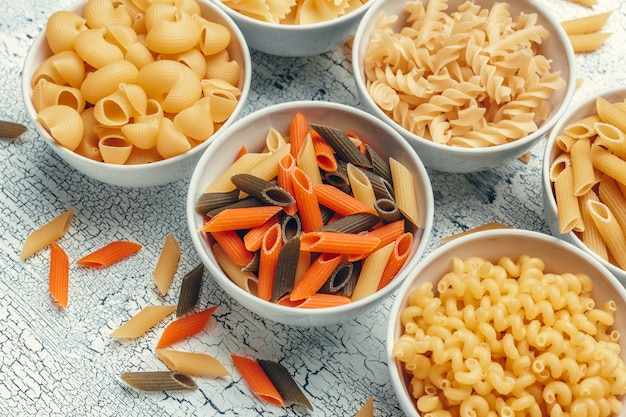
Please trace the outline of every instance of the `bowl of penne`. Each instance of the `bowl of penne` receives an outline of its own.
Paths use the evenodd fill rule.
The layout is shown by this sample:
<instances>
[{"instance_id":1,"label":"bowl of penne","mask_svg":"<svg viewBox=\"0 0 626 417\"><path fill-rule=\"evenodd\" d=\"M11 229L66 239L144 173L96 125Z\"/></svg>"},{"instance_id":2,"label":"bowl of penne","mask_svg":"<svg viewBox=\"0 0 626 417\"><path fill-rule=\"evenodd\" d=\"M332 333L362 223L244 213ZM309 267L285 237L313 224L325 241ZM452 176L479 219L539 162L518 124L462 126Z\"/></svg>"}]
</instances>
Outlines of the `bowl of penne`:
<instances>
[{"instance_id":1,"label":"bowl of penne","mask_svg":"<svg viewBox=\"0 0 626 417\"><path fill-rule=\"evenodd\" d=\"M545 216L552 233L583 249L609 269L626 286L626 151L624 133L626 126L626 88L622 87L601 92L583 100L571 109L566 116L557 123L549 137L544 156L542 177Z\"/></svg>"},{"instance_id":2,"label":"bowl of penne","mask_svg":"<svg viewBox=\"0 0 626 417\"><path fill-rule=\"evenodd\" d=\"M353 35L360 20L368 8L374 3L381 0L343 0L332 2L324 0L310 0L278 1L255 0L246 2L227 0L213 0L215 4L230 16L242 30L250 48L266 53L278 56L298 57L315 55L332 50L350 39Z\"/></svg>"},{"instance_id":3,"label":"bowl of penne","mask_svg":"<svg viewBox=\"0 0 626 417\"><path fill-rule=\"evenodd\" d=\"M277 104L249 114L226 129L203 154L191 178L187 199L187 220L194 247L213 278L239 304L261 317L292 326L319 326L345 322L376 306L391 295L417 264L431 235L434 209L432 190L427 172L417 155L398 133L378 119L363 111L346 105L320 101L300 101Z\"/></svg>"},{"instance_id":4,"label":"bowl of penne","mask_svg":"<svg viewBox=\"0 0 626 417\"><path fill-rule=\"evenodd\" d=\"M444 244L425 257L398 291L389 316L386 351L392 384L400 406L407 416L442 415L538 415L591 415L622 416L626 387L626 341L620 335L626 331L626 318L618 312L626 308L626 291L611 272L585 251L556 237L533 231L509 229L473 232Z\"/></svg>"},{"instance_id":5,"label":"bowl of penne","mask_svg":"<svg viewBox=\"0 0 626 417\"><path fill-rule=\"evenodd\" d=\"M358 94L364 106L372 113L397 129L416 150L427 167L442 171L466 173L492 169L512 161L530 151L540 138L545 137L567 108L575 89L575 56L571 45L556 16L552 16L535 2L525 1L516 2L441 0L389 0L375 3L365 14L355 33L352 52L352 65Z\"/></svg>"},{"instance_id":6,"label":"bowl of penne","mask_svg":"<svg viewBox=\"0 0 626 417\"><path fill-rule=\"evenodd\" d=\"M22 89L25 106L39 135L62 160L75 169L96 180L117 186L140 187L163 185L189 176L201 154L209 145L214 135L237 118L247 100L251 79L251 61L245 38L231 18L213 4L194 0L173 4L133 2L117 4L101 0L83 0L66 9L51 14L44 29L31 46L23 68Z\"/></svg>"}]
</instances>

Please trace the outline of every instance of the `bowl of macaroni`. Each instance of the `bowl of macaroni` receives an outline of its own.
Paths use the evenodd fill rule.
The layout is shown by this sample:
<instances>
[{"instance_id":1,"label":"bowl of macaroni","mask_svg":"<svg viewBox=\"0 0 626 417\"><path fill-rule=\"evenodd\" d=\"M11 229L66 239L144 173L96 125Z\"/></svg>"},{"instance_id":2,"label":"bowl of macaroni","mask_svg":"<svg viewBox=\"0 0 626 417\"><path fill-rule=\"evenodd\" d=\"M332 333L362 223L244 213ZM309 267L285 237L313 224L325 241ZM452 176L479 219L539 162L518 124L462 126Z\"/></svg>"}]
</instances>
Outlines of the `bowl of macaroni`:
<instances>
[{"instance_id":1,"label":"bowl of macaroni","mask_svg":"<svg viewBox=\"0 0 626 417\"><path fill-rule=\"evenodd\" d=\"M549 136L543 161L542 182L545 218L553 235L560 237L584 250L610 270L622 283L626 285L626 181L624 175L626 164L626 154L623 147L626 111L624 104L626 97L626 87L606 90L583 99L568 111L567 115L558 122Z\"/></svg>"},{"instance_id":2,"label":"bowl of macaroni","mask_svg":"<svg viewBox=\"0 0 626 417\"><path fill-rule=\"evenodd\" d=\"M361 110L342 104L319 101L299 101L277 104L254 112L233 123L203 154L191 178L186 205L188 226L194 247L213 278L225 292L242 306L261 317L292 326L321 326L345 322L365 313L388 298L416 266L432 233L434 211L432 190L427 173L418 156L394 130L375 117Z\"/></svg>"},{"instance_id":3,"label":"bowl of macaroni","mask_svg":"<svg viewBox=\"0 0 626 417\"><path fill-rule=\"evenodd\" d=\"M436 410L447 410L454 415L552 415L601 415L621 415L626 389L625 340L619 336L626 331L626 321L620 312L626 307L626 290L609 271L586 252L558 238L538 232L512 229L473 232L443 245L425 257L400 288L391 310L387 338L387 354L392 384L400 405L407 416L436 415Z\"/></svg>"},{"instance_id":4,"label":"bowl of macaroni","mask_svg":"<svg viewBox=\"0 0 626 417\"><path fill-rule=\"evenodd\" d=\"M575 87L575 56L571 45L557 18L551 15L535 2L511 2L450 0L446 2L431 0L419 1L390 0L375 3L363 17L355 34L352 53L352 62L357 91L363 105L372 113L397 129L416 150L427 167L442 171L465 173L492 169L514 160L529 151L552 127L565 111L573 95Z\"/></svg>"},{"instance_id":5,"label":"bowl of macaroni","mask_svg":"<svg viewBox=\"0 0 626 417\"><path fill-rule=\"evenodd\" d=\"M192 0L178 5L146 4L144 10L130 2L115 5L109 1L85 0L51 14L45 28L32 44L23 66L22 91L25 106L39 135L60 158L73 168L96 180L117 186L142 187L163 185L189 176L200 156L215 136L238 117L247 101L251 80L251 61L245 38L231 18L211 3Z\"/></svg>"},{"instance_id":6,"label":"bowl of macaroni","mask_svg":"<svg viewBox=\"0 0 626 417\"><path fill-rule=\"evenodd\" d=\"M299 57L317 55L334 49L352 37L360 20L368 8L379 0L343 0L339 2L331 2L320 0L284 2L267 2L263 0L257 0L250 2L243 2L224 0L214 0L214 3L230 16L242 30L250 48L269 54L278 56Z\"/></svg>"}]
</instances>

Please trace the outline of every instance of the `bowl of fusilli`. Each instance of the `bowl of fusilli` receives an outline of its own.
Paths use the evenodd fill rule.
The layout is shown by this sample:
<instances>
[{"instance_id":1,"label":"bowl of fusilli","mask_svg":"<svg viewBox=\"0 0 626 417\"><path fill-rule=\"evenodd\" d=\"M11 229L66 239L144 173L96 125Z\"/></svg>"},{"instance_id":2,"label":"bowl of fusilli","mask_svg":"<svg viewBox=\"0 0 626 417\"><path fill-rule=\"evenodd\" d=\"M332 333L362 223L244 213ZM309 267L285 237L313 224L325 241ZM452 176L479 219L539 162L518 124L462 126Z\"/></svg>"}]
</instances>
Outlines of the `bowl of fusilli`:
<instances>
[{"instance_id":1,"label":"bowl of fusilli","mask_svg":"<svg viewBox=\"0 0 626 417\"><path fill-rule=\"evenodd\" d=\"M390 0L374 4L362 18L354 38L352 62L356 85L363 106L398 130L418 152L427 167L447 172L471 172L491 169L513 160L528 152L551 128L563 114L573 95L575 87L575 66L573 49L557 19L539 6L530 1L514 2L443 0L415 1Z\"/></svg>"}]
</instances>

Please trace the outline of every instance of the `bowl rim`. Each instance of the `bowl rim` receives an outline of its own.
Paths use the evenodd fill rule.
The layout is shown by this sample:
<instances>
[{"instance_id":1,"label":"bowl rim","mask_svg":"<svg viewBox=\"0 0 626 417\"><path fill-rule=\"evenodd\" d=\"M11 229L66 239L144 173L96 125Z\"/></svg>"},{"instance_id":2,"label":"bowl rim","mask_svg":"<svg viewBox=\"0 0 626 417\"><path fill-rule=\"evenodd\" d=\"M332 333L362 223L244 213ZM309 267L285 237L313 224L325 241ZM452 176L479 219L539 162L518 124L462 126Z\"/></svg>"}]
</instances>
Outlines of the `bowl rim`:
<instances>
[{"instance_id":1,"label":"bowl rim","mask_svg":"<svg viewBox=\"0 0 626 417\"><path fill-rule=\"evenodd\" d=\"M204 6L210 8L212 12L217 14L229 24L229 29L241 46L244 74L240 96L237 105L232 113L234 117L229 117L223 125L210 137L184 153L173 157L149 163L130 165L107 164L101 161L95 161L68 149L59 144L43 127L36 119L37 113L32 102L32 90L29 77L36 68L34 61L38 51L45 46L45 25L32 42L22 66L21 86L23 103L29 117L39 134L53 150L64 158L74 159L93 169L110 167L130 175L140 173L147 167L154 169L175 165L182 160L194 157L205 150L220 135L222 130L239 118L247 100L251 87L252 60L249 48L242 32L232 18L211 2L201 1ZM67 7L59 10L68 10L73 11L82 8L90 0L80 0Z\"/></svg>"},{"instance_id":2,"label":"bowl rim","mask_svg":"<svg viewBox=\"0 0 626 417\"><path fill-rule=\"evenodd\" d=\"M276 30L283 30L287 32L296 32L306 30L317 30L326 29L332 26L344 24L347 21L357 17L358 15L363 14L375 3L383 0L369 0L357 8L345 14L335 18L316 23L300 24L288 24L272 23L252 18L229 7L220 0L209 0L231 16L235 16L247 25L257 25L262 28Z\"/></svg>"},{"instance_id":3,"label":"bowl rim","mask_svg":"<svg viewBox=\"0 0 626 417\"><path fill-rule=\"evenodd\" d=\"M197 191L202 173L211 157L214 150L219 149L224 142L228 141L230 134L225 134L218 137L213 148L207 148L196 165L188 185L186 208L188 230L194 247L202 261L209 269L213 279L217 281L220 285L228 288L227 292L233 291L243 297L246 303L253 303L262 305L269 310L271 315L286 313L305 316L313 315L322 317L336 314L340 315L363 307L380 299L384 299L395 291L418 263L428 246L432 232L434 221L434 198L431 183L426 169L418 155L401 137L397 132L374 116L358 108L336 102L312 100L300 100L275 104L255 111L243 117L228 127L228 133L257 120L261 120L273 113L304 107L329 109L352 113L359 117L367 119L397 139L399 144L407 152L412 154L417 164L418 173L427 196L426 200L427 212L425 213L421 239L410 262L403 267L401 279L394 279L382 289L362 299L343 305L319 309L299 309L265 301L243 290L225 276L220 267L212 261L208 255L206 245L200 234L194 226L194 219L198 216L194 208L199 193ZM219 277L214 276L214 269ZM239 300L234 300L241 304Z\"/></svg>"},{"instance_id":4,"label":"bowl rim","mask_svg":"<svg viewBox=\"0 0 626 417\"><path fill-rule=\"evenodd\" d=\"M440 246L423 258L418 265L412 272L412 277L405 279L399 288L390 310L385 341L385 354L392 385L400 406L408 414L412 409L404 409L403 405L407 405L405 396L399 393L406 393L406 387L396 360L392 352L394 343L396 339L397 322L401 311L405 304L402 295L407 293L419 281L421 272L436 259L446 253L452 255L458 247L467 245L473 242L489 238L508 237L516 237L523 239L541 240L548 244L562 248L583 259L602 274L604 278L609 282L615 291L616 296L626 302L626 289L611 271L580 248L573 244L548 234L532 230L520 229L496 229L490 230L477 231L460 237ZM414 409L414 416L419 417L419 412Z\"/></svg>"},{"instance_id":5,"label":"bowl rim","mask_svg":"<svg viewBox=\"0 0 626 417\"><path fill-rule=\"evenodd\" d=\"M605 88L595 93L587 95L574 105L570 107L567 112L555 125L548 137L542 163L542 184L545 197L544 202L545 208L558 215L558 209L549 176L550 167L553 160L552 155L556 146L556 140L559 135L567 125L575 121L571 118L576 114L593 105L598 97L605 97L616 94L621 94L626 100L626 86ZM586 252L608 269L615 275L626 282L626 270L619 267L607 261L599 256L580 240L580 238L572 231L559 235L568 239L576 246L580 248Z\"/></svg>"},{"instance_id":6,"label":"bowl rim","mask_svg":"<svg viewBox=\"0 0 626 417\"><path fill-rule=\"evenodd\" d=\"M369 38L364 40L364 33L384 7L385 1L381 1L367 10L356 30L352 50L352 67L357 90L363 92L367 100L367 104L376 114L380 118L397 130L404 136L424 146L429 147L436 151L444 151L469 158L486 152L494 154L507 152L512 149L521 148L546 135L553 127L556 122L562 118L576 90L576 59L575 54L564 30L550 11L533 1L525 2L526 7L534 8L555 27L557 33L550 33L559 40L569 68L569 76L566 80L565 95L563 100L558 106L557 110L539 125L536 131L514 141L488 147L468 148L453 146L437 143L422 137L410 131L391 118L376 105L367 91L361 70L362 65L359 59L359 52L362 43L369 42Z\"/></svg>"}]
</instances>

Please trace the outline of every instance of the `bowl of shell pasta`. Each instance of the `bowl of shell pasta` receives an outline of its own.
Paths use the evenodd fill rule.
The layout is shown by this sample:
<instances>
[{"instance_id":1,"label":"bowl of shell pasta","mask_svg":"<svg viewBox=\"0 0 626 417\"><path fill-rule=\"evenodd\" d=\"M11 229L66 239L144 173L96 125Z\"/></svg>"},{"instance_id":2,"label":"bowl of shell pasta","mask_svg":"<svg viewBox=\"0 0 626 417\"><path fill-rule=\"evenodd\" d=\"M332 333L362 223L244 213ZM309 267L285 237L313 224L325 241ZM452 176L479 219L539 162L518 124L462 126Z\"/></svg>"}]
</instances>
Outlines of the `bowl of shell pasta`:
<instances>
[{"instance_id":1,"label":"bowl of shell pasta","mask_svg":"<svg viewBox=\"0 0 626 417\"><path fill-rule=\"evenodd\" d=\"M400 288L391 310L387 338L387 354L392 384L400 405L407 416L568 415L622 416L626 388L625 341L626 321L620 312L626 307L626 291L611 272L586 252L556 237L533 231L509 229L473 232L448 242L426 256Z\"/></svg>"},{"instance_id":2,"label":"bowl of shell pasta","mask_svg":"<svg viewBox=\"0 0 626 417\"><path fill-rule=\"evenodd\" d=\"M567 115L558 122L549 136L543 162L542 182L545 218L553 235L560 237L584 250L610 270L626 286L626 178L624 174L626 167L626 159L624 130L626 126L626 88L618 87L588 96L568 111Z\"/></svg>"},{"instance_id":3,"label":"bowl of shell pasta","mask_svg":"<svg viewBox=\"0 0 626 417\"><path fill-rule=\"evenodd\" d=\"M187 220L194 247L214 280L241 306L261 317L291 326L324 326L349 321L383 303L411 273L426 248L432 229L434 211L432 190L427 173L417 155L393 129L364 111L342 104L318 101L298 101L278 104L253 112L234 123L205 151L192 175L187 196Z\"/></svg>"},{"instance_id":4,"label":"bowl of shell pasta","mask_svg":"<svg viewBox=\"0 0 626 417\"><path fill-rule=\"evenodd\" d=\"M233 21L218 8L209 3L192 0L177 3L97 0L85 0L51 14L43 31L35 40L25 60L22 84L24 103L39 135L62 160L75 169L96 180L117 186L140 187L163 185L189 176L199 157L217 134L237 118L247 100L251 77L250 55L245 39Z\"/></svg>"},{"instance_id":5,"label":"bowl of shell pasta","mask_svg":"<svg viewBox=\"0 0 626 417\"><path fill-rule=\"evenodd\" d=\"M427 167L442 171L463 173L492 169L515 160L532 149L539 139L545 136L563 114L573 95L575 87L575 65L573 49L557 17L551 15L536 2L499 2L491 0L466 1L462 0L390 0L375 3L363 17L355 34L352 53L352 64L357 90L362 103L370 112L393 126L415 148Z\"/></svg>"}]
</instances>

